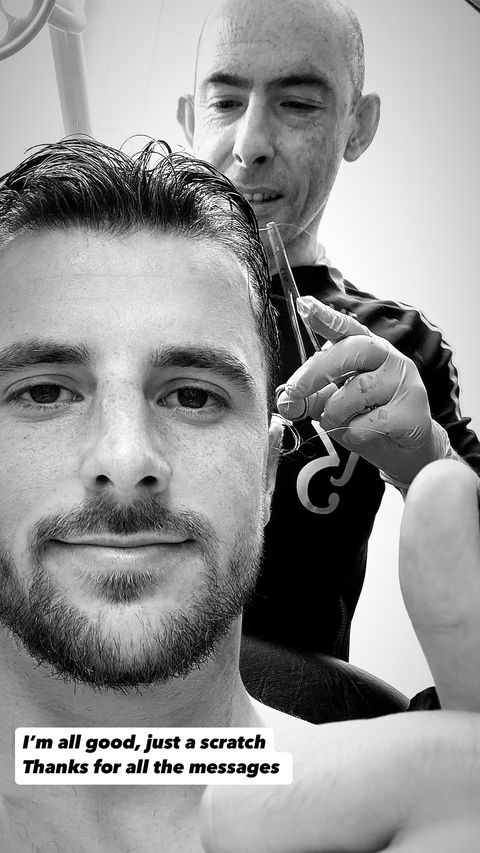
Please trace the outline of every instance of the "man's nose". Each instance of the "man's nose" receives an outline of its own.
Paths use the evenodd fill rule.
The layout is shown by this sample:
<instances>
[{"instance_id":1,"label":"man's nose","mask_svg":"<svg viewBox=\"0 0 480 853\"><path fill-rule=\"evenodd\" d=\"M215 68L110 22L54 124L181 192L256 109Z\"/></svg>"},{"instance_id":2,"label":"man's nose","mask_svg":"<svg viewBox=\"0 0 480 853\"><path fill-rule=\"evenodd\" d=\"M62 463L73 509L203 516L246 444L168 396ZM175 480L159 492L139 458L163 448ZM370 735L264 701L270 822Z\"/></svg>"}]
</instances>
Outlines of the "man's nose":
<instances>
[{"instance_id":1,"label":"man's nose","mask_svg":"<svg viewBox=\"0 0 480 853\"><path fill-rule=\"evenodd\" d=\"M146 497L164 492L169 484L172 472L168 461L165 440L161 438L144 399L128 399L122 398L114 402L107 400L101 402L92 416L91 433L81 464L81 478L88 491L95 494L107 493L121 501L128 501L140 496Z\"/></svg>"},{"instance_id":2,"label":"man's nose","mask_svg":"<svg viewBox=\"0 0 480 853\"><path fill-rule=\"evenodd\" d=\"M272 123L266 105L259 101L251 99L245 111L236 124L235 140L233 148L233 156L236 162L246 168L256 165L260 165L273 158L275 151Z\"/></svg>"}]
</instances>

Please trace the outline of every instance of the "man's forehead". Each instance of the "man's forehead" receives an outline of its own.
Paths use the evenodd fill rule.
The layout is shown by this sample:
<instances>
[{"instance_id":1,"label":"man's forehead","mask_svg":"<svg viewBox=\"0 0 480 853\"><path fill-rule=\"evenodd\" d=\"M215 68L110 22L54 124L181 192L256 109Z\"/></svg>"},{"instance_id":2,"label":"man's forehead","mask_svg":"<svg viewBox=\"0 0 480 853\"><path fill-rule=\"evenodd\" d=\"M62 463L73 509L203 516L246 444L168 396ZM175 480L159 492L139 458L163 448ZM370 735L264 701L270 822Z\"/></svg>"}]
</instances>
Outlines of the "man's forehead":
<instances>
[{"instance_id":1,"label":"man's forehead","mask_svg":"<svg viewBox=\"0 0 480 853\"><path fill-rule=\"evenodd\" d=\"M148 231L130 235L110 235L73 229L24 234L14 239L0 255L0 290L4 309L0 321L0 345L10 351L13 346L17 367L19 358L27 364L53 360L99 364L129 360L132 370L141 365L151 367L153 352L155 365L186 366L190 363L197 368L218 369L226 375L232 375L231 364L244 384L247 373L263 387L264 377L262 348L251 305L247 276L235 256L213 242L163 235L163 241ZM57 358L52 356L52 343L60 343L64 351L73 343L81 341L81 355ZM17 352L17 342L27 342L28 354ZM38 351L38 340L51 354L45 359ZM244 366L242 380L240 366Z\"/></svg>"},{"instance_id":2,"label":"man's forehead","mask_svg":"<svg viewBox=\"0 0 480 853\"><path fill-rule=\"evenodd\" d=\"M29 278L44 274L55 277L81 275L94 275L107 278L112 274L121 276L156 277L159 283L164 278L174 278L177 270L187 277L196 278L200 266L204 275L210 273L212 280L223 276L227 282L233 277L246 280L246 274L235 254L213 237L193 237L153 228L124 229L119 225L118 231L113 228L72 227L26 230L14 236L0 251L0 286L5 285L7 276L20 267L22 277ZM173 256L177 263L171 264Z\"/></svg>"},{"instance_id":3,"label":"man's forehead","mask_svg":"<svg viewBox=\"0 0 480 853\"><path fill-rule=\"evenodd\" d=\"M263 74L265 79L280 72L294 73L298 70L314 72L332 65L332 71L347 68L345 28L338 15L332 13L329 3L305 1L273 4L267 0L257 3L249 1L241 4L224 3L207 20L200 40L197 67L197 81L201 83L212 74L232 71L243 63L245 73Z\"/></svg>"},{"instance_id":4,"label":"man's forehead","mask_svg":"<svg viewBox=\"0 0 480 853\"><path fill-rule=\"evenodd\" d=\"M234 254L214 241L145 231L115 235L71 229L25 233L13 239L0 254L0 288L4 309L2 317L28 321L31 326L47 320L53 311L58 320L73 324L91 317L97 322L96 311L140 327L150 327L153 322L194 324L218 327L227 321L229 313L235 314L241 319L245 332L254 327L247 275Z\"/></svg>"}]
</instances>

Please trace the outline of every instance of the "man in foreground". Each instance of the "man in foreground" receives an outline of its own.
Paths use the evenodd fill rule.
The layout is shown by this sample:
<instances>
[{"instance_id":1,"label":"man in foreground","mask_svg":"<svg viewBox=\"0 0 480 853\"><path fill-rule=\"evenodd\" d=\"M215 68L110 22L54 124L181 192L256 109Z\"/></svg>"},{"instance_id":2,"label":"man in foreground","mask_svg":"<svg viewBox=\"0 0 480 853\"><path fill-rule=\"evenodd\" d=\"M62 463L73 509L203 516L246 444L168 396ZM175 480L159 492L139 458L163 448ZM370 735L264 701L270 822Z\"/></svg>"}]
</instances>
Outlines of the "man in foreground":
<instances>
[{"instance_id":1,"label":"man in foreground","mask_svg":"<svg viewBox=\"0 0 480 853\"><path fill-rule=\"evenodd\" d=\"M304 410L304 400L321 392L309 409L315 420L297 422L302 446L280 465L271 521L266 530L265 556L255 595L245 617L245 632L296 648L348 657L350 623L364 580L368 540L387 480L405 493L416 473L429 462L458 454L480 472L480 444L460 412L457 376L449 350L439 333L415 310L359 292L328 264L317 239L322 216L342 158L353 162L370 146L379 120L379 97L363 93L364 63L362 35L356 16L339 0L223 0L208 17L199 42L194 93L179 100L179 119L195 154L211 162L229 178L252 204L262 230L271 219L279 225L309 323L317 327L320 338L334 342L298 372L299 359L277 275L273 280L274 301L279 310L281 350L280 382L289 384L279 403L285 416L294 418ZM345 314L346 334L337 336L328 328L329 306ZM295 541L287 542L283 531L291 525L296 531ZM346 385L341 378L352 370L357 375ZM306 354L312 355L312 346L305 335ZM311 296L327 304L323 310Z\"/></svg>"},{"instance_id":2,"label":"man in foreground","mask_svg":"<svg viewBox=\"0 0 480 853\"><path fill-rule=\"evenodd\" d=\"M318 746L355 739L355 730L339 726L318 729L254 702L244 689L238 669L242 606L255 581L264 527L269 515L282 429L269 418L275 333L267 297L267 268L250 208L230 185L204 165L177 155L158 161L150 147L136 161L94 142L72 140L40 150L3 179L0 191L0 285L2 292L0 375L0 449L3 462L0 489L2 726L1 731L1 829L9 853L60 849L74 853L199 851L199 786L60 786L17 787L14 782L12 737L16 726L112 727L273 726L276 750L291 750L300 760L318 734ZM441 715L431 715L439 765L454 752L463 770L465 752L478 744L478 727L456 714L454 731ZM412 766L430 752L432 742L415 716L403 719L406 746L418 732L416 747L408 753ZM372 745L373 773L387 728L366 724L361 737ZM451 806L463 821L463 799ZM472 762L469 778L478 779L480 769Z\"/></svg>"},{"instance_id":3,"label":"man in foreground","mask_svg":"<svg viewBox=\"0 0 480 853\"><path fill-rule=\"evenodd\" d=\"M277 713L251 702L238 676L241 606L254 582L273 486L280 434L274 423L269 433L270 362L275 333L267 300L264 259L248 205L207 168L181 157L166 159L150 172L148 152L134 164L124 155L96 144L71 141L39 152L5 179L1 192L1 394L0 441L2 462L0 520L3 582L1 612L3 836L11 853L36 850L103 851L199 850L197 808L202 788L38 788L35 794L14 784L12 741L15 726L256 726L275 723ZM279 715L288 728L301 722Z\"/></svg>"}]
</instances>

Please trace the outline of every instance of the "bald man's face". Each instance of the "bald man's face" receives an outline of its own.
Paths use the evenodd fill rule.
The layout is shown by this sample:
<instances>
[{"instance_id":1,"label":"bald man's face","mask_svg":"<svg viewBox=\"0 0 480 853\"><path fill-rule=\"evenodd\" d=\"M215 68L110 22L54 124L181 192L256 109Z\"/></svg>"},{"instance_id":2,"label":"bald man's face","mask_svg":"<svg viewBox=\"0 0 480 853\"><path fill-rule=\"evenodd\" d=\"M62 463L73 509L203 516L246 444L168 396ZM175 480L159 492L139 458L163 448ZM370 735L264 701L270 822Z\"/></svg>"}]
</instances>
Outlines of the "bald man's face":
<instances>
[{"instance_id":1,"label":"bald man's face","mask_svg":"<svg viewBox=\"0 0 480 853\"><path fill-rule=\"evenodd\" d=\"M281 2L254 3L248 0L240 6L228 6L208 23L202 38L198 60L196 91L190 117L185 123L195 155L211 162L236 184L253 206L261 228L272 219L279 224L292 261L298 263L313 261L318 226L353 127L353 86L348 65L344 31L339 19L324 4Z\"/></svg>"}]
</instances>

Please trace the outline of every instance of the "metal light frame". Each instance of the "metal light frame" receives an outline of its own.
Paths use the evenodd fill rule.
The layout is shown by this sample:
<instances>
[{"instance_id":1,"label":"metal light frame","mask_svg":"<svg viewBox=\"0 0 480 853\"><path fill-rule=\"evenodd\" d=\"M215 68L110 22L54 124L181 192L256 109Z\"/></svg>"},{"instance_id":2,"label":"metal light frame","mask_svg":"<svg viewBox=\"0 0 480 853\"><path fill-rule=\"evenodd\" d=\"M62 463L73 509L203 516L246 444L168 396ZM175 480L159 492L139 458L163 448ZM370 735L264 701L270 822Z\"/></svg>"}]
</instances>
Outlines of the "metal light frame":
<instances>
[{"instance_id":1,"label":"metal light frame","mask_svg":"<svg viewBox=\"0 0 480 853\"><path fill-rule=\"evenodd\" d=\"M64 129L67 135L91 135L91 126L89 106L85 54L82 33L86 26L86 19L83 0L33 0L31 12L24 18L16 18L5 9L0 1L0 9L7 18L8 28L6 35L0 42L0 59L6 59L21 49L33 39L48 20L58 89Z\"/></svg>"}]
</instances>

